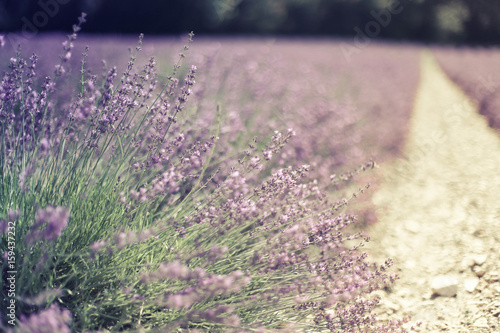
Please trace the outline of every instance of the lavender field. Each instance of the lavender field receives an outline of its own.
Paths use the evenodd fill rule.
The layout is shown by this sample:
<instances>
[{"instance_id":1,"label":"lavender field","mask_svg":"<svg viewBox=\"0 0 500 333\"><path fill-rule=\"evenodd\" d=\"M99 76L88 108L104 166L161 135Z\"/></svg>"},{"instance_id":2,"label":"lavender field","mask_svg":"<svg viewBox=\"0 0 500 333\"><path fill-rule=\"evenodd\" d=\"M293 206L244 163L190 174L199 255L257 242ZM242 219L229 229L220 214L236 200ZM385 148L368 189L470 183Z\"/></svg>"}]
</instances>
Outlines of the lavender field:
<instances>
[{"instance_id":1,"label":"lavender field","mask_svg":"<svg viewBox=\"0 0 500 333\"><path fill-rule=\"evenodd\" d=\"M459 50L441 47L434 50L436 56L446 73L467 93L477 106L482 115L487 116L490 126L500 129L500 99L499 95L500 87L500 51L496 48L466 48Z\"/></svg>"},{"instance_id":2,"label":"lavender field","mask_svg":"<svg viewBox=\"0 0 500 333\"><path fill-rule=\"evenodd\" d=\"M1 163L0 208L3 260L1 329L11 332L106 332L110 331L209 332L297 331L312 332L424 332L438 329L439 320L419 310L415 300L432 288L424 283L417 283L408 276L414 266L404 264L408 249L393 244L411 244L413 234L392 234L408 217L432 220L436 212L415 204L407 209L402 198L415 203L423 199L422 183L432 186L432 170L450 171L442 164L411 155L417 151L439 151L413 142L431 142L419 136L455 138L448 129L448 118L436 121L431 114L447 107L436 107L438 97L425 92L425 83L437 80L429 72L441 73L431 61L421 62L422 47L406 44L375 42L347 59L341 49L341 40L266 38L166 38L152 37L78 36L78 26L72 36L58 35L40 35L24 44L18 54L6 44L0 51L3 80L0 86ZM479 110L495 125L494 91L474 88L471 77L478 70L488 76L488 69L461 71L453 50L433 50L447 74L468 92L475 91ZM476 177L461 164L457 180L447 177L442 194L452 202L470 200L461 194L473 192L464 179ZM446 83L427 89L433 93L454 100ZM481 230L493 240L497 235L493 219ZM415 253L428 245L424 236L409 252ZM447 309L437 300L429 311L437 314ZM463 323L458 318L453 327L473 327L474 321ZM486 250L476 255L487 253L489 265L498 252ZM443 128L426 129L429 121L443 124ZM388 304L397 304L391 314L386 311ZM496 145L493 133L486 146ZM475 287L469 294L480 294ZM400 287L396 273L402 275Z\"/></svg>"}]
</instances>

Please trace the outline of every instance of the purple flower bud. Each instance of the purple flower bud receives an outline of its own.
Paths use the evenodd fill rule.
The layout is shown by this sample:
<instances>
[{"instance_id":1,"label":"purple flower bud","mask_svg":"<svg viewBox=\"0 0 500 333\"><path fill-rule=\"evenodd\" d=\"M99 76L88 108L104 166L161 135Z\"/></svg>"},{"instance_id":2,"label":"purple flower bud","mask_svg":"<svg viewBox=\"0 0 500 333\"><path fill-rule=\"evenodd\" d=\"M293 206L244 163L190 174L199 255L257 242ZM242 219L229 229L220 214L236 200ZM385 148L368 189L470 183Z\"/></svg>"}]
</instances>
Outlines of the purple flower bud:
<instances>
[{"instance_id":1,"label":"purple flower bud","mask_svg":"<svg viewBox=\"0 0 500 333\"><path fill-rule=\"evenodd\" d=\"M43 138L40 142L40 147L43 152L47 151L49 148L49 142L47 138Z\"/></svg>"},{"instance_id":2,"label":"purple flower bud","mask_svg":"<svg viewBox=\"0 0 500 333\"><path fill-rule=\"evenodd\" d=\"M83 11L78 19L79 23L81 24L86 22L86 17L88 15L84 12Z\"/></svg>"},{"instance_id":3,"label":"purple flower bud","mask_svg":"<svg viewBox=\"0 0 500 333\"><path fill-rule=\"evenodd\" d=\"M47 333L51 332L64 333L71 333L70 329L68 325L72 320L72 314L66 309L62 309L54 302L49 308L36 314L32 314L28 317L21 315L19 321L18 330L21 332L34 332Z\"/></svg>"},{"instance_id":4,"label":"purple flower bud","mask_svg":"<svg viewBox=\"0 0 500 333\"><path fill-rule=\"evenodd\" d=\"M33 226L31 231L27 234L26 239L29 244L33 244L39 241L51 241L56 239L61 236L63 230L67 226L70 214L68 209L60 206L56 207L49 206L44 209L39 209Z\"/></svg>"}]
</instances>

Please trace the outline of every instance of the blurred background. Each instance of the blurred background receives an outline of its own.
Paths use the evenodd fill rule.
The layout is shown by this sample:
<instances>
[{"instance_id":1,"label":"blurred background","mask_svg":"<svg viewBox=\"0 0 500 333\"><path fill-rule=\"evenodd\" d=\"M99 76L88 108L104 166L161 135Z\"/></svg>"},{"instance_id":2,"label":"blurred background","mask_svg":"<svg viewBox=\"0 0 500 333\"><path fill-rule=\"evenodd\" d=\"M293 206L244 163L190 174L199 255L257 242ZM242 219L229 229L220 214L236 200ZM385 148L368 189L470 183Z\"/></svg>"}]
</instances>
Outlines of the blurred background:
<instances>
[{"instance_id":1,"label":"blurred background","mask_svg":"<svg viewBox=\"0 0 500 333\"><path fill-rule=\"evenodd\" d=\"M347 37L363 33L387 39L414 41L477 44L500 44L500 1L495 0L221 0L39 0L0 0L0 32L16 32L24 37L43 31L68 31L81 11L88 13L88 20L84 29L85 33L160 34L175 34L193 31L198 34L238 35L269 35Z\"/></svg>"}]
</instances>

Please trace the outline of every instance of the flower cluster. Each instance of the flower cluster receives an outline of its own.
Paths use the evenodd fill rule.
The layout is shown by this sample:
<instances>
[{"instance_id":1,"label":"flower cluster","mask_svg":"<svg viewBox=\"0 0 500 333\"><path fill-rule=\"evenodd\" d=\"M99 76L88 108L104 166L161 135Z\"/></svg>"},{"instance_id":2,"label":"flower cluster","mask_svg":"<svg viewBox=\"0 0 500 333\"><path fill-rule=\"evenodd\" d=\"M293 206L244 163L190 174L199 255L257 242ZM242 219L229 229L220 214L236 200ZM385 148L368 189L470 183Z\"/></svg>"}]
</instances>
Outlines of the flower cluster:
<instances>
[{"instance_id":1,"label":"flower cluster","mask_svg":"<svg viewBox=\"0 0 500 333\"><path fill-rule=\"evenodd\" d=\"M182 264L178 261L174 261L166 264L162 264L156 272L143 274L141 278L141 283L151 283L156 280L174 280L187 282L190 286L180 291L168 293L164 295L164 299L160 303L170 308L179 309L185 308L189 309L195 303L208 299L238 292L246 285L250 282L250 278L244 276L241 271L235 271L226 276L209 274L204 270L198 267L191 272L188 267Z\"/></svg>"},{"instance_id":2,"label":"flower cluster","mask_svg":"<svg viewBox=\"0 0 500 333\"><path fill-rule=\"evenodd\" d=\"M37 210L37 215L34 223L27 235L26 238L27 243L31 245L40 241L51 241L56 239L61 236L62 232L68 224L69 216L69 210L64 207L54 207L50 206L43 209Z\"/></svg>"},{"instance_id":3,"label":"flower cluster","mask_svg":"<svg viewBox=\"0 0 500 333\"><path fill-rule=\"evenodd\" d=\"M393 262L389 261L378 268L365 263L366 254L357 252L363 243L361 233L350 234L345 231L355 220L354 216L339 213L348 200L342 200L333 204L329 203L324 192L316 182L303 183L310 166L305 165L296 170L290 168L278 170L264 182L251 191L247 190L254 179L235 183L234 178L243 179L236 170L227 179L223 199L218 194L215 199L198 208L194 215L187 217L188 224L183 237L189 237L189 228L199 228L208 231L193 239L197 248L205 248L214 242L224 242L228 248L247 249L232 260L238 260L240 267L245 267L249 280L247 287L250 296L242 307L247 309L259 306L264 311L272 304L290 304L290 311L310 313L318 324L324 324L334 331L341 328L371 327L376 321L374 315L370 321L364 319L379 301L362 298L363 296L394 282L396 277L386 272ZM151 277L181 281L199 279L203 271L198 266L192 271L178 262L164 264L157 270L145 276L142 283L152 283ZM190 254L178 249L175 254L191 264L195 262L207 268L216 267L228 257L213 255L213 249ZM174 298L185 307L195 297L192 293L200 293L199 298L206 294L186 285L189 294ZM357 246L350 248L345 246L345 241L361 239ZM263 285L262 277L274 280L276 285ZM333 307L337 314L327 316L325 310ZM357 322L346 321L347 316ZM251 290L260 290L255 295Z\"/></svg>"},{"instance_id":4,"label":"flower cluster","mask_svg":"<svg viewBox=\"0 0 500 333\"><path fill-rule=\"evenodd\" d=\"M67 325L72 321L72 314L66 309L61 309L56 303L52 303L48 309L40 311L41 312L29 316L21 315L18 326L15 331L9 328L8 332L23 333L30 333L34 332L47 333L70 333L71 331Z\"/></svg>"}]
</instances>

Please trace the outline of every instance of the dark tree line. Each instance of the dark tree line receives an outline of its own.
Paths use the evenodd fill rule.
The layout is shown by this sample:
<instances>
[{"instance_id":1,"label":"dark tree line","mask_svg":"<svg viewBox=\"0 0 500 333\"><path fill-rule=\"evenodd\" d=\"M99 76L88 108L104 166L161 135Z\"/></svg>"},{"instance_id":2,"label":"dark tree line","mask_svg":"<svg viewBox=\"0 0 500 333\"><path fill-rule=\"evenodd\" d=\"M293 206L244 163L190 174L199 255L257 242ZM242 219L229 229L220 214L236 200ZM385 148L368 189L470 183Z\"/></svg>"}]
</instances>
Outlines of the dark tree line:
<instances>
[{"instance_id":1,"label":"dark tree line","mask_svg":"<svg viewBox=\"0 0 500 333\"><path fill-rule=\"evenodd\" d=\"M428 41L439 41L496 44L500 43L500 1L496 0L0 0L0 31L22 31L26 33L51 30L68 31L80 12L84 11L89 14L85 32L147 33L151 34L180 33L192 30L204 34L258 34L352 36L356 34L356 29L364 31L368 26L372 33L387 38ZM396 8L389 17L383 14L390 8Z\"/></svg>"}]
</instances>

